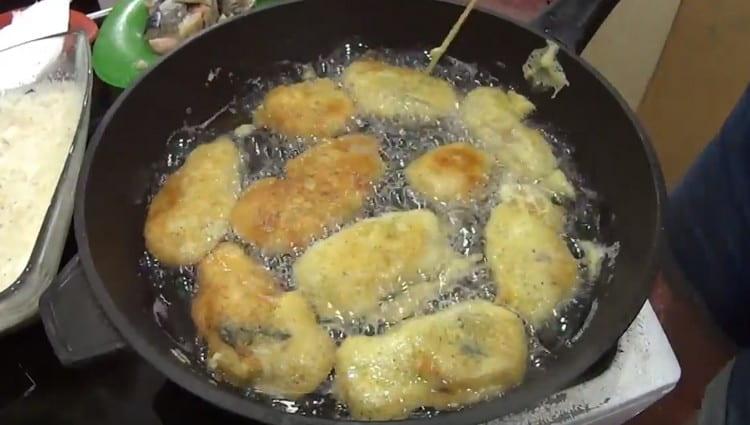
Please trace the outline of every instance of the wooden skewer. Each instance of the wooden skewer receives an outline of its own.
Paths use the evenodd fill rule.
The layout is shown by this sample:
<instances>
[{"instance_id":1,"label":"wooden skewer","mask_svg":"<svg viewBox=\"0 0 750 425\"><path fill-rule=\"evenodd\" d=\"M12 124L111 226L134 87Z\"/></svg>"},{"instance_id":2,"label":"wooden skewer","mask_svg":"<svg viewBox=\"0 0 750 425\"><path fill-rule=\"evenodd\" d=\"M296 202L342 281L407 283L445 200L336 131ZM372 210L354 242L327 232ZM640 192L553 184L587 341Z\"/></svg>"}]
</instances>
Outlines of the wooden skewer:
<instances>
[{"instance_id":1,"label":"wooden skewer","mask_svg":"<svg viewBox=\"0 0 750 425\"><path fill-rule=\"evenodd\" d=\"M464 10L439 47L435 48L430 51L431 61L425 70L426 74L431 74L434 68L453 40L471 11L478 0L470 0Z\"/></svg>"}]
</instances>

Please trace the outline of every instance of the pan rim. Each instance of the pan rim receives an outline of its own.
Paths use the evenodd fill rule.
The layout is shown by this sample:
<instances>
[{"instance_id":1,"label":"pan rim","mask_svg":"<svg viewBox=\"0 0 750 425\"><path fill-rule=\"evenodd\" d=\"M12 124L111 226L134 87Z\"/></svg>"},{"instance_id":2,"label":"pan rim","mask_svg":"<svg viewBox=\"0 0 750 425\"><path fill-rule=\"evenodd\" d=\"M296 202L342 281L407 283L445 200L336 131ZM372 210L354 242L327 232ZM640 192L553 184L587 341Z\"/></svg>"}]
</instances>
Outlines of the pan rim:
<instances>
[{"instance_id":1,"label":"pan rim","mask_svg":"<svg viewBox=\"0 0 750 425\"><path fill-rule=\"evenodd\" d=\"M205 378L195 373L189 373L180 365L159 351L133 326L128 318L116 305L113 298L98 273L90 249L85 217L86 189L94 157L105 130L125 99L146 78L156 69L161 62L188 47L198 39L205 36L210 30L182 44L179 48L164 56L120 95L106 113L93 135L84 159L76 191L74 218L76 238L84 271L93 292L108 318L129 345L143 358L168 378L184 389L228 411L266 423L288 424L295 423L324 424L342 423L367 425L372 423L409 425L423 424L426 419L436 424L471 423L483 423L530 407L530 401L510 403L501 397L469 405L457 411L448 411L429 419L418 418L390 421L357 421L303 416L280 411L272 406L256 403L243 397L239 393L231 395ZM641 278L644 285L650 288L658 272L660 250L663 244L663 222L666 191L663 177L655 151L648 135L635 114L622 97L602 75L583 59L565 46L560 46L567 56L581 66L609 92L625 114L636 132L648 163L654 187L656 211L654 211L656 228L645 257L649 261L642 266ZM640 309L636 309L623 320L614 340L597 340L586 353L569 361L574 367L558 371L546 383L547 393L536 398L536 402L561 390L581 373L571 371L583 370L599 358L607 349L611 348L630 325ZM543 32L484 7L478 7L475 13L485 13L510 25L515 25L539 37L541 42L547 38ZM252 15L275 8L298 3L305 0L285 0L275 4L260 7L247 15ZM462 5L459 0L428 0L456 5ZM645 291L638 303L642 306L648 297L649 291ZM235 19L230 19L211 28L229 24ZM499 417L496 412L500 409L497 404L504 404Z\"/></svg>"}]
</instances>

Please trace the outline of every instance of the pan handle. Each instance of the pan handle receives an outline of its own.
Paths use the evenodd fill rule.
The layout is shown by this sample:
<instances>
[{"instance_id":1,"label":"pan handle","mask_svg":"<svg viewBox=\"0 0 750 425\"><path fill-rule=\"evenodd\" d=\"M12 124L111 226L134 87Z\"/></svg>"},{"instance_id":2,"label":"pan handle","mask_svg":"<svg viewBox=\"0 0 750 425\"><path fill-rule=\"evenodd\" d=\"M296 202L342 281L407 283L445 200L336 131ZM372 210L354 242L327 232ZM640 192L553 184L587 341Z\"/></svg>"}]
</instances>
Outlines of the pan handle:
<instances>
[{"instance_id":1,"label":"pan handle","mask_svg":"<svg viewBox=\"0 0 750 425\"><path fill-rule=\"evenodd\" d=\"M65 266L40 298L39 311L47 336L60 362L66 366L75 366L97 357L123 349L126 345L120 335L111 325L91 291L78 255L76 255Z\"/></svg>"},{"instance_id":2,"label":"pan handle","mask_svg":"<svg viewBox=\"0 0 750 425\"><path fill-rule=\"evenodd\" d=\"M570 49L580 54L606 18L620 0L558 0L538 17L531 22L531 26L551 37Z\"/></svg>"}]
</instances>

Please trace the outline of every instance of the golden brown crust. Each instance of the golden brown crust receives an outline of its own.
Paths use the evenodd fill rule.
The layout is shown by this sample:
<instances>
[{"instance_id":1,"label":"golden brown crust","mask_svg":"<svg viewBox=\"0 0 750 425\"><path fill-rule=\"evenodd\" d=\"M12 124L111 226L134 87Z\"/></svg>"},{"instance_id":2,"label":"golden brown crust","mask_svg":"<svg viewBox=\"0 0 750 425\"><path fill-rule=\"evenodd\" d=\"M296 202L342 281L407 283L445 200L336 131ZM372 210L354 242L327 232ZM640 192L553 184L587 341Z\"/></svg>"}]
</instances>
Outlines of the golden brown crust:
<instances>
[{"instance_id":1,"label":"golden brown crust","mask_svg":"<svg viewBox=\"0 0 750 425\"><path fill-rule=\"evenodd\" d=\"M287 136L294 137L314 136L321 137L332 137L344 132L354 114L354 104L347 94L330 79L315 79L294 84L275 87L267 93L262 104L254 113L254 120L256 125L265 127Z\"/></svg>"},{"instance_id":2,"label":"golden brown crust","mask_svg":"<svg viewBox=\"0 0 750 425\"><path fill-rule=\"evenodd\" d=\"M342 191L369 192L372 187L372 183L384 174L385 166L379 155L379 142L375 137L363 134L351 134L331 140L326 140L287 162L285 170L289 178L302 178L312 180L326 188Z\"/></svg>"},{"instance_id":3,"label":"golden brown crust","mask_svg":"<svg viewBox=\"0 0 750 425\"><path fill-rule=\"evenodd\" d=\"M248 257L240 246L232 243L222 243L199 263L197 277L199 289L192 302L191 313L199 336L205 339L209 349L209 363L214 362L215 368L230 382L239 386L247 385L259 375L262 369L260 361L253 355L249 345L237 342L232 346L221 337L223 332L235 324L249 324L253 327L267 325L268 319L276 307L276 298L281 292L270 273Z\"/></svg>"},{"instance_id":4,"label":"golden brown crust","mask_svg":"<svg viewBox=\"0 0 750 425\"><path fill-rule=\"evenodd\" d=\"M212 142L198 146L190 154L182 167L170 175L149 206L144 229L146 249L166 266L175 266L194 264L209 252L221 239L229 229L229 215L240 191L240 180L239 173L240 155L238 150L229 138L221 137Z\"/></svg>"},{"instance_id":5,"label":"golden brown crust","mask_svg":"<svg viewBox=\"0 0 750 425\"><path fill-rule=\"evenodd\" d=\"M385 167L379 155L377 140L371 136L351 135L323 142L288 162L286 179L266 178L252 184L240 198L231 214L231 222L236 233L246 241L255 245L268 254L289 253L295 248L307 246L311 241L323 235L330 228L348 221L360 211L375 182L382 176Z\"/></svg>"},{"instance_id":6,"label":"golden brown crust","mask_svg":"<svg viewBox=\"0 0 750 425\"><path fill-rule=\"evenodd\" d=\"M217 371L223 379L237 386L243 387L253 385L260 390L276 395L295 398L313 391L326 379L332 367L335 346L327 333L319 326L312 310L305 300L296 292L283 292L269 271L244 253L243 247L225 241L200 262L198 269L199 290L192 303L192 317L199 335L206 341L209 350L208 359L209 367Z\"/></svg>"},{"instance_id":7,"label":"golden brown crust","mask_svg":"<svg viewBox=\"0 0 750 425\"><path fill-rule=\"evenodd\" d=\"M498 286L497 303L509 307L534 326L540 326L551 317L555 308L572 297L579 284L578 265L562 237L563 229L563 216L560 208L540 198L516 195L508 198L492 210L485 232L486 241L485 252L494 279Z\"/></svg>"},{"instance_id":8,"label":"golden brown crust","mask_svg":"<svg viewBox=\"0 0 750 425\"><path fill-rule=\"evenodd\" d=\"M427 209L388 213L363 220L348 226L330 237L315 243L294 263L294 279L299 289L311 303L320 317L327 320L377 322L370 317L383 313L379 310L381 300L413 284L432 279L437 280L440 273L460 268L467 269L471 267L470 260L453 251L436 215Z\"/></svg>"},{"instance_id":9,"label":"golden brown crust","mask_svg":"<svg viewBox=\"0 0 750 425\"><path fill-rule=\"evenodd\" d=\"M541 186L554 193L568 197L575 197L575 191L567 177L558 167L558 160L555 156L552 147L540 130L526 126L523 121L535 108L529 100L513 91L507 91L492 87L480 87L470 91L461 103L460 114L462 120L469 130L473 139L495 158L501 167L512 173L514 177L525 183L537 182Z\"/></svg>"},{"instance_id":10,"label":"golden brown crust","mask_svg":"<svg viewBox=\"0 0 750 425\"><path fill-rule=\"evenodd\" d=\"M444 80L430 76L420 70L395 66L371 59L362 59L354 62L345 69L343 77L344 87L352 96L360 112L364 114L384 118L421 122L434 120L453 115L457 109L457 96L451 84Z\"/></svg>"},{"instance_id":11,"label":"golden brown crust","mask_svg":"<svg viewBox=\"0 0 750 425\"><path fill-rule=\"evenodd\" d=\"M406 168L405 172L408 183L416 190L426 196L438 201L446 202L470 200L480 195L482 190L488 182L492 163L488 155L467 143L452 143L429 151L415 160Z\"/></svg>"},{"instance_id":12,"label":"golden brown crust","mask_svg":"<svg viewBox=\"0 0 750 425\"><path fill-rule=\"evenodd\" d=\"M389 420L405 418L416 408L426 406L440 409L453 408L494 396L521 383L527 368L527 338L522 321L511 311L482 300L474 300L455 305L431 315L408 320L380 335L372 337L356 336L347 338L336 353L334 392L338 398L345 401L353 418L359 420Z\"/></svg>"}]
</instances>

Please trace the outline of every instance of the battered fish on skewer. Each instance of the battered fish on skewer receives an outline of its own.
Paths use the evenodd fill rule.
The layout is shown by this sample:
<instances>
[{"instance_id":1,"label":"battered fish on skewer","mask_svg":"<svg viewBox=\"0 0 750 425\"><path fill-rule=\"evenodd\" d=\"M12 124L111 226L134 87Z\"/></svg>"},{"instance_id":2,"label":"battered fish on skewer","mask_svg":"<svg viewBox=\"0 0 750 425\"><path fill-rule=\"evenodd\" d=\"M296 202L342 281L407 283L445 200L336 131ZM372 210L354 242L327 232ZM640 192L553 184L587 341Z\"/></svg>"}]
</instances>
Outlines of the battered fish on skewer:
<instances>
[{"instance_id":1,"label":"battered fish on skewer","mask_svg":"<svg viewBox=\"0 0 750 425\"><path fill-rule=\"evenodd\" d=\"M412 211L388 213L352 224L326 239L316 242L294 263L293 276L299 290L310 302L322 320L347 324L353 322L375 323L382 318L399 320L403 317L392 317L394 306L384 300L394 296L405 296L402 313L409 315L415 307L410 297L428 298L430 290L439 291L442 283L446 285L471 271L475 259L463 256L453 251L437 217L428 210L410 210ZM409 293L411 285L415 285L415 293ZM429 285L424 288L416 285Z\"/></svg>"},{"instance_id":2,"label":"battered fish on skewer","mask_svg":"<svg viewBox=\"0 0 750 425\"><path fill-rule=\"evenodd\" d=\"M527 182L536 182L551 191L567 197L574 197L575 191L565 175L558 167L558 163L551 146L539 130L527 127L522 121L535 109L534 105L523 96L512 91L507 92L497 88L481 87L470 91L461 103L460 116L474 138L507 169Z\"/></svg>"},{"instance_id":3,"label":"battered fish on skewer","mask_svg":"<svg viewBox=\"0 0 750 425\"><path fill-rule=\"evenodd\" d=\"M286 164L287 179L266 178L253 183L241 196L231 214L232 227L242 239L257 246L265 253L271 255L290 252L297 248L306 246L314 239L323 235L327 229L341 224L351 219L361 210L375 183L384 174L385 166L379 155L379 143L374 137L363 135L349 135L320 143Z\"/></svg>"},{"instance_id":4,"label":"battered fish on skewer","mask_svg":"<svg viewBox=\"0 0 750 425\"><path fill-rule=\"evenodd\" d=\"M578 264L562 237L565 212L539 194L534 186L522 186L514 190L506 190L501 204L493 209L485 229L485 254L498 289L496 303L508 306L531 324L538 327L551 317L555 308L572 297L579 284Z\"/></svg>"},{"instance_id":5,"label":"battered fish on skewer","mask_svg":"<svg viewBox=\"0 0 750 425\"><path fill-rule=\"evenodd\" d=\"M182 167L169 176L150 204L145 222L144 235L147 250L163 264L169 266L182 266L196 263L210 251L221 239L229 229L229 216L240 192L240 153L229 137L219 137L216 141L198 146L190 153Z\"/></svg>"},{"instance_id":6,"label":"battered fish on skewer","mask_svg":"<svg viewBox=\"0 0 750 425\"><path fill-rule=\"evenodd\" d=\"M465 201L479 197L489 179L492 163L490 158L482 151L466 143L454 143L430 150L412 162L405 170L406 178L411 187L420 193L432 199L444 202Z\"/></svg>"},{"instance_id":7,"label":"battered fish on skewer","mask_svg":"<svg viewBox=\"0 0 750 425\"><path fill-rule=\"evenodd\" d=\"M199 335L206 341L209 350L208 359L209 367L217 371L223 378L237 386L253 385L261 391L278 396L297 398L313 391L326 379L333 365L335 345L326 332L317 323L314 312L298 292L282 292L270 273L246 254L238 244L224 242L199 263L198 270L199 290L192 303L192 317Z\"/></svg>"},{"instance_id":8,"label":"battered fish on skewer","mask_svg":"<svg viewBox=\"0 0 750 425\"><path fill-rule=\"evenodd\" d=\"M344 87L351 95L360 113L381 118L394 119L417 122L433 121L454 114L457 109L457 96L451 84L444 80L430 76L420 70L395 66L371 59L362 59L354 62L345 69L343 76Z\"/></svg>"},{"instance_id":9,"label":"battered fish on skewer","mask_svg":"<svg viewBox=\"0 0 750 425\"><path fill-rule=\"evenodd\" d=\"M454 305L437 313L408 320L378 336L355 336L347 338L336 352L334 392L338 399L345 401L354 420L388 420L405 418L416 408L426 406L439 409L454 408L498 394L521 384L527 365L527 338L522 321L511 311L483 300L475 300Z\"/></svg>"},{"instance_id":10,"label":"battered fish on skewer","mask_svg":"<svg viewBox=\"0 0 750 425\"><path fill-rule=\"evenodd\" d=\"M275 87L267 93L262 103L254 113L254 125L265 127L287 136L294 137L314 136L321 137L332 137L345 132L347 126L354 115L354 104L347 94L330 79L315 79L294 84Z\"/></svg>"}]
</instances>

